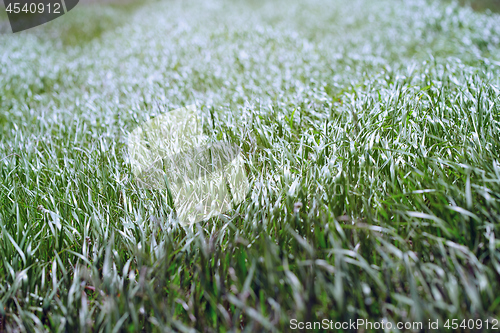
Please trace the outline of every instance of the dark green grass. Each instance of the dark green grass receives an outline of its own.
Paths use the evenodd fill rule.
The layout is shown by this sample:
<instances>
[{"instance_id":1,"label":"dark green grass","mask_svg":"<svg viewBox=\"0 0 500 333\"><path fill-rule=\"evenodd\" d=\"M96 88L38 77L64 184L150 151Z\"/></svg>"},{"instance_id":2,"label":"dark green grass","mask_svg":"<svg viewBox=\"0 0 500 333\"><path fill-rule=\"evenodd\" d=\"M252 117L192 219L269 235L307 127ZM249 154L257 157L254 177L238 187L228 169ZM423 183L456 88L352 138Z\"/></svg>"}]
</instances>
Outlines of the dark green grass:
<instances>
[{"instance_id":1,"label":"dark green grass","mask_svg":"<svg viewBox=\"0 0 500 333\"><path fill-rule=\"evenodd\" d=\"M289 332L291 318L301 321L362 319L397 322L457 319L485 319L500 318L500 242L496 239L500 221L500 16L478 14L467 8L425 1L337 2L284 3L174 2L149 3L126 12L110 6L74 9L81 17L73 22L69 14L36 31L0 37L0 252L2 256L0 267L0 329L27 331L110 331ZM126 137L132 129L157 114L196 102L206 134L214 139L231 141L241 146L252 185L244 202L220 217L185 228L177 222L165 194L137 187L127 158ZM100 15L111 18L100 29L87 24ZM83 25L81 35L75 33L74 22Z\"/></svg>"},{"instance_id":2,"label":"dark green grass","mask_svg":"<svg viewBox=\"0 0 500 333\"><path fill-rule=\"evenodd\" d=\"M500 1L498 0L470 0L468 1L462 0L459 2L463 5L466 5L477 11L483 12L487 11L500 12Z\"/></svg>"}]
</instances>

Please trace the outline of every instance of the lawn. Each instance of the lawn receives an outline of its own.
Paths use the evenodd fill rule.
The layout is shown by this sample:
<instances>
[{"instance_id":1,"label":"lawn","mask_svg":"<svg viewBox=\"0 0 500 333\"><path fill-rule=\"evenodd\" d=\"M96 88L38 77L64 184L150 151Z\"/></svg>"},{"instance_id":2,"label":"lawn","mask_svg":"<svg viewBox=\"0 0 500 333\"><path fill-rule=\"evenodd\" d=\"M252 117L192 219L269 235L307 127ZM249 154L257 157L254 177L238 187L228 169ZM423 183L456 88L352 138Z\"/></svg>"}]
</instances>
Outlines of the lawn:
<instances>
[{"instance_id":1,"label":"lawn","mask_svg":"<svg viewBox=\"0 0 500 333\"><path fill-rule=\"evenodd\" d=\"M80 5L59 19L27 31L11 35L3 12L0 23L0 331L211 332L299 332L297 323L365 321L391 323L393 332L411 332L419 329L396 329L397 323L439 323L440 330L471 332L500 329L500 189L500 14L474 11L454 3L418 0L288 1L161 1L149 0L141 3ZM229 142L240 147L250 185L243 201L222 214L191 225L182 224L165 191L140 187L135 179L127 146L129 134L137 127L166 112L195 104L204 134L212 140ZM307 332L324 332L328 329L315 327ZM358 332L376 331L364 326Z\"/></svg>"}]
</instances>

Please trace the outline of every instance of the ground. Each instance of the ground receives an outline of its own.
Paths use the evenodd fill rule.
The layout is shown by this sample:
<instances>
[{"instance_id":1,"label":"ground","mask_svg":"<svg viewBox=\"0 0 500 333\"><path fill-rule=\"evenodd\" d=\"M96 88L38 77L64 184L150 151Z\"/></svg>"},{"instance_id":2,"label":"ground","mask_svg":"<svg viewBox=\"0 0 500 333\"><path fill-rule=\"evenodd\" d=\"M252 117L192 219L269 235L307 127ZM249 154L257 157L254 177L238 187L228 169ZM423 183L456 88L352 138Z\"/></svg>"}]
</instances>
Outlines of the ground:
<instances>
[{"instance_id":1,"label":"ground","mask_svg":"<svg viewBox=\"0 0 500 333\"><path fill-rule=\"evenodd\" d=\"M500 242L496 234L500 227L500 15L489 12L479 13L457 4L432 1L251 1L147 1L142 3L81 5L54 21L22 33L8 34L5 17L1 18L0 55L0 279L0 330L37 331L75 331L292 332L297 322L366 320L393 324L438 321L442 330L448 319L475 319L472 329L460 327L449 331L475 331L500 319ZM213 139L233 142L242 149L250 184L245 200L220 216L186 227L179 223L165 193L140 187L134 180L127 151L127 136L132 130L157 115L191 104L196 104L205 133Z\"/></svg>"}]
</instances>

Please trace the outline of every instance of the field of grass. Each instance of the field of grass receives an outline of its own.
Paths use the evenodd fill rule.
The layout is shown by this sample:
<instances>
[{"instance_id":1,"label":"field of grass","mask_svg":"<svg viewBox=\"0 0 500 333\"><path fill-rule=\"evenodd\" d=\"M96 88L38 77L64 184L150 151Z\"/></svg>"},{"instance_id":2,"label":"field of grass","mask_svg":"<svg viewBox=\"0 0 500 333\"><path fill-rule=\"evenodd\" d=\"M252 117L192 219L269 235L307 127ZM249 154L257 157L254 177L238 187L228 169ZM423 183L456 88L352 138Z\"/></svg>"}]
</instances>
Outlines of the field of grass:
<instances>
[{"instance_id":1,"label":"field of grass","mask_svg":"<svg viewBox=\"0 0 500 333\"><path fill-rule=\"evenodd\" d=\"M292 332L290 321L345 321L360 319L395 323L439 321L441 329L448 318L483 320L500 320L500 206L500 14L478 13L455 4L419 0L343 1L149 1L142 4L80 6L53 22L19 34L0 34L0 331ZM251 184L245 200L223 215L186 227L180 224L164 193L139 187L134 180L127 151L127 135L139 125L161 113L196 103L206 135L240 145Z\"/></svg>"}]
</instances>

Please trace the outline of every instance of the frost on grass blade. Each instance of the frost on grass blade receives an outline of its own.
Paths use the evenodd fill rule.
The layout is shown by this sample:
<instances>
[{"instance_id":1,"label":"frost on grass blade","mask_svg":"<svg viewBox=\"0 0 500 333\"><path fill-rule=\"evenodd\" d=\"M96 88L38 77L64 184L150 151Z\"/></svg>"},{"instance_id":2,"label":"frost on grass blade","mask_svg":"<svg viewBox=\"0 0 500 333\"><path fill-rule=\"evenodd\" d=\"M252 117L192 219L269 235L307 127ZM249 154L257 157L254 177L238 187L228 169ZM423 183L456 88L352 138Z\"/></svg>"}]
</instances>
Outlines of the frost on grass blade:
<instances>
[{"instance_id":1,"label":"frost on grass blade","mask_svg":"<svg viewBox=\"0 0 500 333\"><path fill-rule=\"evenodd\" d=\"M248 179L245 173L243 163L243 157L238 146L227 142L210 143L207 136L203 134L202 129L198 121L195 106L188 106L159 116L143 124L130 133L128 143L129 154L132 170L136 178L136 182L142 187L167 192L172 199L179 219L184 224L194 223L215 216L231 209L232 205L241 202L244 198L249 186Z\"/></svg>"}]
</instances>

